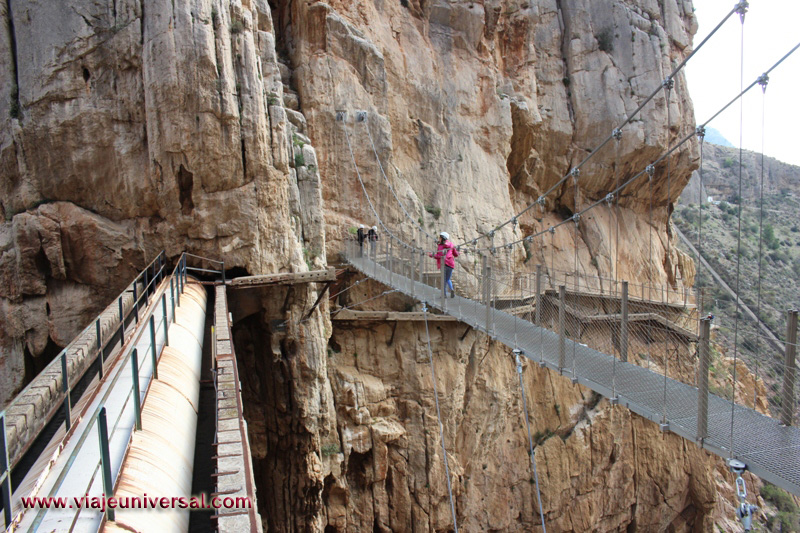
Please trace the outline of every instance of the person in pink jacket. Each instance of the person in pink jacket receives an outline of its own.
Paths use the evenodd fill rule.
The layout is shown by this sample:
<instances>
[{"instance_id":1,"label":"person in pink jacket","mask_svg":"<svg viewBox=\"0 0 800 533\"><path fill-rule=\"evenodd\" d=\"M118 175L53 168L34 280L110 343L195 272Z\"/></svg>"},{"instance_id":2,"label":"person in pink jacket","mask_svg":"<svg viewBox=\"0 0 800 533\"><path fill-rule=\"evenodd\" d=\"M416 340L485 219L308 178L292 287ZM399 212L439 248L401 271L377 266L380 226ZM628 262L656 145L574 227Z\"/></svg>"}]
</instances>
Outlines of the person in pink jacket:
<instances>
[{"instance_id":1,"label":"person in pink jacket","mask_svg":"<svg viewBox=\"0 0 800 533\"><path fill-rule=\"evenodd\" d=\"M442 259L444 259L445 275L445 281L446 285L450 290L451 298L454 298L455 294L452 282L452 275L455 265L455 259L459 254L458 250L454 247L453 243L449 239L449 234L443 231L439 235L438 245L436 254L429 254L430 257L436 257L437 269L441 269L441 265Z\"/></svg>"}]
</instances>

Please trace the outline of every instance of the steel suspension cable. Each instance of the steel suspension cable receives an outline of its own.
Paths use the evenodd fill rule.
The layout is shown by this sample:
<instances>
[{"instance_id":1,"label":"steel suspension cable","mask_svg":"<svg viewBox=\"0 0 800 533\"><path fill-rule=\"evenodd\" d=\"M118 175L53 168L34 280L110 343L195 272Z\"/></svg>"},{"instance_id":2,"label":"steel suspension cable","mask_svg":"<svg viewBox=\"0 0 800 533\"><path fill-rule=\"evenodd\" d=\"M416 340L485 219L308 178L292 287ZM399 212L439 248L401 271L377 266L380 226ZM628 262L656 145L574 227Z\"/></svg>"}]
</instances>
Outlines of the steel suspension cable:
<instances>
[{"instance_id":1,"label":"steel suspension cable","mask_svg":"<svg viewBox=\"0 0 800 533\"><path fill-rule=\"evenodd\" d=\"M406 216L412 223L415 226L424 234L430 238L436 238L430 234L413 218L399 198L389 180L376 149L371 132L366 120L363 120L370 142L370 143L381 173L392 195Z\"/></svg>"},{"instance_id":2,"label":"steel suspension cable","mask_svg":"<svg viewBox=\"0 0 800 533\"><path fill-rule=\"evenodd\" d=\"M523 370L520 355L523 351L516 349L514 351L516 365L516 369L519 379L520 392L522 397L524 410L525 421L529 444L529 455L533 469L536 491L537 499L543 532L546 533L546 528L545 519L543 511L541 495L537 468L535 458L535 454L530 426L526 395L522 374Z\"/></svg>"},{"instance_id":3,"label":"steel suspension cable","mask_svg":"<svg viewBox=\"0 0 800 533\"><path fill-rule=\"evenodd\" d=\"M758 262L757 289L757 307L756 314L757 322L761 322L761 294L763 241L763 219L764 213L763 202L764 178L765 174L764 169L765 106L765 93L768 81L768 77L765 73L760 82L762 89L762 128L760 186L759 207L759 239ZM761 335L758 334L758 324L756 324L756 337L755 346L756 368L756 379L754 383L754 388L753 409L756 409L757 384L760 367L760 339Z\"/></svg>"},{"instance_id":4,"label":"steel suspension cable","mask_svg":"<svg viewBox=\"0 0 800 533\"><path fill-rule=\"evenodd\" d=\"M729 102L709 119L704 122L693 131L682 139L671 148L649 164L646 169L639 172L630 178L610 193L615 195L619 193L632 183L636 181L650 169L659 163L663 161L687 142L698 135L698 131L703 130L723 111L739 99L757 84L760 79L772 71L796 51L800 48L800 42L788 52L752 83ZM522 243L524 241L531 242L531 239L550 230L548 228L511 242L507 244L511 246ZM596 207L605 201L605 197L597 200L579 212L579 216ZM551 226L553 228L563 225L573 219L571 217ZM490 246L482 248L471 248L475 252L492 250ZM489 236L493 236L494 232L490 232Z\"/></svg>"},{"instance_id":5,"label":"steel suspension cable","mask_svg":"<svg viewBox=\"0 0 800 533\"><path fill-rule=\"evenodd\" d=\"M497 226L490 232L485 232L472 239L463 241L460 245L464 245L485 238L491 233L500 229L513 222L526 213L550 194L561 186L576 170L578 171L615 137L616 132L631 122L639 113L661 90L661 86L658 87L630 114L598 145L574 168L553 185L540 195L536 202L530 204L511 218ZM741 0L717 25L689 55L676 66L664 81L670 81L679 73L686 64L706 43L732 15L742 9L746 9L747 4L746 0Z\"/></svg>"},{"instance_id":6,"label":"steel suspension cable","mask_svg":"<svg viewBox=\"0 0 800 533\"><path fill-rule=\"evenodd\" d=\"M734 351L733 374L733 386L731 394L731 417L730 450L731 458L734 458L734 436L735 408L735 394L737 381L738 337L740 295L741 235L742 202L742 186L743 176L742 172L743 160L743 98L740 102L740 124L738 183L738 225L736 267L736 282L735 295L736 301L734 323ZM741 27L740 48L740 89L744 84L744 25L745 11L740 12Z\"/></svg>"},{"instance_id":7,"label":"steel suspension cable","mask_svg":"<svg viewBox=\"0 0 800 533\"><path fill-rule=\"evenodd\" d=\"M423 302L423 307L422 309L425 322L426 340L427 348L429 359L433 384L435 403L441 444L443 455L447 485L448 492L450 503L451 511L454 523L454 533L458 533L458 528L457 519L452 491L447 454L444 437L443 427L440 410L433 358L432 353L427 315L427 302Z\"/></svg>"},{"instance_id":8,"label":"steel suspension cable","mask_svg":"<svg viewBox=\"0 0 800 533\"><path fill-rule=\"evenodd\" d=\"M671 201L671 158L667 158L667 187L666 210L666 233L667 239L666 252L667 258L666 263L670 270L667 274L667 281L669 285L670 279L677 281L677 275L672 264L671 245L671 234L670 221L671 215L670 211ZM663 424L667 424L667 388L669 353L669 336L665 331L664 338L664 380L663 403ZM667 145L671 146L671 116L670 105L671 93L674 81L668 78L663 85L665 92L665 102L667 114ZM663 297L669 300L668 287L667 292Z\"/></svg>"}]
</instances>

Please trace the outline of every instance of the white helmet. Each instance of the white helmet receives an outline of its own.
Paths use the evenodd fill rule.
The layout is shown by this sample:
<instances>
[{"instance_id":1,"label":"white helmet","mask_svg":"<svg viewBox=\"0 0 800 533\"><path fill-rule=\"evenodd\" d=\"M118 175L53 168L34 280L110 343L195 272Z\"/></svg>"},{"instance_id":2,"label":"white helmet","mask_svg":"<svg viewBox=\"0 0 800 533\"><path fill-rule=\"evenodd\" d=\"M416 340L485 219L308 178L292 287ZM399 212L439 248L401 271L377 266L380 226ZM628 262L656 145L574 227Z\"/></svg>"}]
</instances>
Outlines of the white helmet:
<instances>
[{"instance_id":1,"label":"white helmet","mask_svg":"<svg viewBox=\"0 0 800 533\"><path fill-rule=\"evenodd\" d=\"M443 231L438 234L446 240L449 240L449 234L446 232Z\"/></svg>"},{"instance_id":2,"label":"white helmet","mask_svg":"<svg viewBox=\"0 0 800 533\"><path fill-rule=\"evenodd\" d=\"M377 226L373 226L372 229L372 230L377 232Z\"/></svg>"},{"instance_id":3,"label":"white helmet","mask_svg":"<svg viewBox=\"0 0 800 533\"><path fill-rule=\"evenodd\" d=\"M363 229L366 227L362 224L359 224L359 229Z\"/></svg>"}]
</instances>

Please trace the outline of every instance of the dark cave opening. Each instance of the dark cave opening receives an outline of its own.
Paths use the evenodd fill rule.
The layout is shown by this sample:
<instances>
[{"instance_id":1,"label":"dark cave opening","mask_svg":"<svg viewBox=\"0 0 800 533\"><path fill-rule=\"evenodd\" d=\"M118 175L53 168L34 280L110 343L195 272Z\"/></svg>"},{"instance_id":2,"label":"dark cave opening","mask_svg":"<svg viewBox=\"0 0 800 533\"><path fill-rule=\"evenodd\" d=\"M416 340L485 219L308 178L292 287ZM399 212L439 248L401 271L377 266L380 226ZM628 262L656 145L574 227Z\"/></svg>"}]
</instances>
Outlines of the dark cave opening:
<instances>
[{"instance_id":1,"label":"dark cave opening","mask_svg":"<svg viewBox=\"0 0 800 533\"><path fill-rule=\"evenodd\" d=\"M313 447L312 437L301 419L301 410L295 403L295 380L293 360L302 348L300 342L287 334L285 309L293 294L292 288L264 288L228 292L229 308L233 315L232 335L238 364L245 418L247 422L259 511L266 530L302 529L305 519L317 513L321 505L323 484L309 479L305 456Z\"/></svg>"}]
</instances>

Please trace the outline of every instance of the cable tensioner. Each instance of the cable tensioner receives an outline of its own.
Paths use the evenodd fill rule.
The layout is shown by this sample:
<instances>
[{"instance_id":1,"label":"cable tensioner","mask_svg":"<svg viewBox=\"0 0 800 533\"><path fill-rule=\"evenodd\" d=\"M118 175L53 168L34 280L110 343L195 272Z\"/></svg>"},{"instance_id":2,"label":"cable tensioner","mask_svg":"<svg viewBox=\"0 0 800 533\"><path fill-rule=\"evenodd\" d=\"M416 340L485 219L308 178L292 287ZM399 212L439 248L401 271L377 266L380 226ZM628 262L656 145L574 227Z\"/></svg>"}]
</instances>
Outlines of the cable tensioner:
<instances>
[{"instance_id":1,"label":"cable tensioner","mask_svg":"<svg viewBox=\"0 0 800 533\"><path fill-rule=\"evenodd\" d=\"M758 511L758 506L746 503L747 492L745 482L741 475L747 470L747 465L741 461L734 459L728 459L728 466L731 472L737 475L736 482L737 495L739 500L739 505L737 508L737 516L742 523L745 531L752 531L752 522L754 514Z\"/></svg>"},{"instance_id":2,"label":"cable tensioner","mask_svg":"<svg viewBox=\"0 0 800 533\"><path fill-rule=\"evenodd\" d=\"M520 355L524 355L524 351L516 348L512 350L512 352L515 356L516 368L518 374L522 374L523 371L521 359L520 360Z\"/></svg>"}]
</instances>

